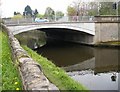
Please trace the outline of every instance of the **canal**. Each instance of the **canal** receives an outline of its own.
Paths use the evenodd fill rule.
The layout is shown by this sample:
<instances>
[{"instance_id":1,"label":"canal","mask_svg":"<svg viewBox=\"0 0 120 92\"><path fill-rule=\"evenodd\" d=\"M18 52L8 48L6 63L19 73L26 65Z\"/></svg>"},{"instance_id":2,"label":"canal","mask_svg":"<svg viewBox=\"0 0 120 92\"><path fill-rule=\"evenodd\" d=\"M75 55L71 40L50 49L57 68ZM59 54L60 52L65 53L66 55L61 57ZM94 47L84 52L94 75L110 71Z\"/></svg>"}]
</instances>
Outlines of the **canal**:
<instances>
[{"instance_id":1,"label":"canal","mask_svg":"<svg viewBox=\"0 0 120 92\"><path fill-rule=\"evenodd\" d=\"M119 70L118 68L120 65L118 62L119 54L120 53L118 49L119 48L106 48L94 47L86 46L74 43L66 42L50 39L42 39L47 37L43 33L39 35L38 34L38 33L25 33L25 35L22 34L22 38L21 39L21 34L16 37L20 40L21 44L25 44L32 48L34 47L36 52L40 54L45 57L46 57L50 60L55 64L60 67L64 69L70 77L86 86L88 89L93 90L120 90L120 88L118 84L120 81L120 79L117 77L120 76ZM25 36L29 34L33 34L36 36ZM40 47L38 48L37 44L39 44ZM24 40L21 40L22 39ZM34 46L31 46L32 45Z\"/></svg>"}]
</instances>

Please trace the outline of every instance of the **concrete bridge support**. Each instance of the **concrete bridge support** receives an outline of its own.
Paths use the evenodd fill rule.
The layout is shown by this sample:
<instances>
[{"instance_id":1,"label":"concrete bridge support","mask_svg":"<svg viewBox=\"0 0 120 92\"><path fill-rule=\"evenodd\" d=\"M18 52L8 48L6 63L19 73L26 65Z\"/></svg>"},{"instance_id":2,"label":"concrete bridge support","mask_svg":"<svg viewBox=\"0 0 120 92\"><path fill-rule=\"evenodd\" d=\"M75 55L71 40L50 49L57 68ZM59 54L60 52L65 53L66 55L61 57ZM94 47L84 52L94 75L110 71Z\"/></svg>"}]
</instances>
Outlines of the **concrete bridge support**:
<instances>
[{"instance_id":1,"label":"concrete bridge support","mask_svg":"<svg viewBox=\"0 0 120 92\"><path fill-rule=\"evenodd\" d=\"M120 16L96 16L95 28L95 32L94 43L106 42L113 41L120 41L120 31L119 33L120 29Z\"/></svg>"}]
</instances>

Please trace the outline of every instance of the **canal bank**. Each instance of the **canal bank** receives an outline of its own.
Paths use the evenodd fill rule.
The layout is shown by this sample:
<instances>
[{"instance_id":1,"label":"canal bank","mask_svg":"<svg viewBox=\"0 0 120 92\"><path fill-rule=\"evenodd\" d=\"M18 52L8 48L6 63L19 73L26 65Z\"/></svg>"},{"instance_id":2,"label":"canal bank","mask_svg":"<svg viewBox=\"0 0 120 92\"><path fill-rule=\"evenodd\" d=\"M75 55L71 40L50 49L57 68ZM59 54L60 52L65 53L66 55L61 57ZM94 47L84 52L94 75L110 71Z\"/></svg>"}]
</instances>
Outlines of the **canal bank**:
<instances>
[{"instance_id":1,"label":"canal bank","mask_svg":"<svg viewBox=\"0 0 120 92\"><path fill-rule=\"evenodd\" d=\"M49 80L55 84L56 84L57 87L61 90L69 90L67 91L71 90L75 91L76 90L87 90L87 87L86 89L83 85L82 87L82 84L75 81L69 77L63 69L61 69L58 67L53 63L51 62L53 61L50 61L46 58L43 57L30 49L25 46L23 46L23 47L33 59L40 63L44 73L49 79Z\"/></svg>"},{"instance_id":2,"label":"canal bank","mask_svg":"<svg viewBox=\"0 0 120 92\"><path fill-rule=\"evenodd\" d=\"M23 88L22 89L18 88L15 90L60 90L46 78L43 73L40 65L32 59L20 45L18 41L13 35L6 27L7 26L2 25L2 31L3 31L7 34L6 37L8 37L8 42L6 43L10 43L7 45L10 45L11 52L8 53L11 53L12 58L11 63L12 63L17 67L19 71L18 74L20 74L21 79L19 80L22 80L22 84ZM7 88L6 85L4 90L8 90L7 89L11 90L13 89L9 89L10 84ZM19 84L17 83L19 82L15 82L15 85ZM3 80L3 84L5 83ZM5 75L4 77L6 78ZM9 73L8 74L9 76Z\"/></svg>"},{"instance_id":3,"label":"canal bank","mask_svg":"<svg viewBox=\"0 0 120 92\"><path fill-rule=\"evenodd\" d=\"M47 69L48 77L47 78L45 77L43 72L42 71L41 65L36 62L31 58L34 54L34 58L35 57L40 59L37 61L41 61L43 60L39 58L40 56L41 58L41 56L38 55L38 57L37 57L36 53L35 56L34 53L35 52L30 53L32 56L30 57L21 47L18 41L8 29L6 29L6 31L8 34L9 40L11 47L14 61L12 61L16 64L17 64L21 77L24 89L27 90L59 90L57 89L56 89L55 85L57 85L60 90L69 90L67 91L74 90L72 91L81 90L87 90L87 88L83 86L79 83L70 78L64 71L57 67L55 69L55 65L51 63L52 67L49 65L48 60L42 57L44 59L43 61L46 60L47 60L45 64L46 64ZM54 86L51 82L55 81L54 80L56 81L55 84ZM52 73L50 76L49 72L53 72ZM49 70L51 67L53 71ZM53 80L52 81L50 77L52 77ZM50 79L50 81L46 79ZM4 26L3 26L4 28L6 27ZM27 46L26 49L28 49ZM44 69L43 70L44 72Z\"/></svg>"}]
</instances>

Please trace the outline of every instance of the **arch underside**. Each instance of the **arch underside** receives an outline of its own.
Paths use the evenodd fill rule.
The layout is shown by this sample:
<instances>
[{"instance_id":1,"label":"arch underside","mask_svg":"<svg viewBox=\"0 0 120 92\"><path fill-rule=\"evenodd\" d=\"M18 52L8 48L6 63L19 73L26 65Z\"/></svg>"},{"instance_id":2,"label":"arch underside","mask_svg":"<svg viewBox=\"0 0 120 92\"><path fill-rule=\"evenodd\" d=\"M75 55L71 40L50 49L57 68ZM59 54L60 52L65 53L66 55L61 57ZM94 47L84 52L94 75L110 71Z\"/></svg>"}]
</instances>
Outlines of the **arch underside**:
<instances>
[{"instance_id":1,"label":"arch underside","mask_svg":"<svg viewBox=\"0 0 120 92\"><path fill-rule=\"evenodd\" d=\"M48 38L61 40L73 42L82 43L88 44L92 44L93 42L94 35L92 34L87 33L84 31L79 31L74 29L73 31L73 29L65 28L36 28L34 29L30 29L32 30L36 30L43 31L45 32ZM30 30L24 31L23 32L25 32L29 31L31 30L29 29ZM21 33L22 33L22 32L18 32Z\"/></svg>"},{"instance_id":2,"label":"arch underside","mask_svg":"<svg viewBox=\"0 0 120 92\"><path fill-rule=\"evenodd\" d=\"M55 27L49 26L44 26L42 27L29 27L20 29L13 31L14 36L15 35L23 32L34 30L42 30L46 31L44 30L48 31L46 30L50 31L52 29L53 30L58 30L62 32L65 30L67 30L67 32L80 32L85 33L91 35L93 35L94 37L95 33L95 32L91 30L81 28L75 27L71 27L63 26L65 27L59 26L60 27L53 26ZM58 32L59 31L57 31L57 32Z\"/></svg>"},{"instance_id":3,"label":"arch underside","mask_svg":"<svg viewBox=\"0 0 120 92\"><path fill-rule=\"evenodd\" d=\"M68 29L63 29L65 28L56 29L54 28L52 29L52 28L48 30L50 31L45 31L48 29L40 29L45 32L46 32L47 36L47 37L52 38L58 39L61 40L75 42L88 44L93 42L93 38L94 36L90 34L80 31L73 30L71 31Z\"/></svg>"}]
</instances>

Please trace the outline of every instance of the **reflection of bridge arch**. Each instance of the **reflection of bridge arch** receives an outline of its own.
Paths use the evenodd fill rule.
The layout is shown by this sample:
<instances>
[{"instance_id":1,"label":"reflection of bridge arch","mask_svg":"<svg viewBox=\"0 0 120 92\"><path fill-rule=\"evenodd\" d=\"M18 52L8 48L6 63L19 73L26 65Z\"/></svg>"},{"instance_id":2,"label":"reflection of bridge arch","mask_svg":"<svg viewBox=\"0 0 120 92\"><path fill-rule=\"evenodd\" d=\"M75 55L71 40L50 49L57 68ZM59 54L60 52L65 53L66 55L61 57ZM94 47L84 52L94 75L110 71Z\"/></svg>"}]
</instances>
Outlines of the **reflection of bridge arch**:
<instances>
[{"instance_id":1,"label":"reflection of bridge arch","mask_svg":"<svg viewBox=\"0 0 120 92\"><path fill-rule=\"evenodd\" d=\"M92 57L92 58L77 64L65 67L61 67L66 71L77 71L90 69L94 69L95 67L95 57Z\"/></svg>"}]
</instances>

